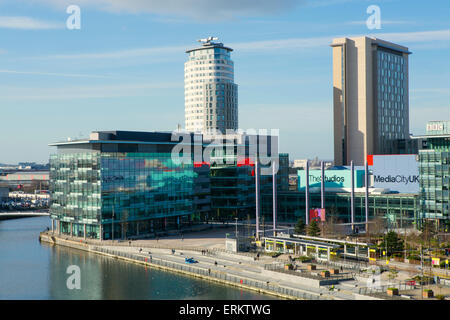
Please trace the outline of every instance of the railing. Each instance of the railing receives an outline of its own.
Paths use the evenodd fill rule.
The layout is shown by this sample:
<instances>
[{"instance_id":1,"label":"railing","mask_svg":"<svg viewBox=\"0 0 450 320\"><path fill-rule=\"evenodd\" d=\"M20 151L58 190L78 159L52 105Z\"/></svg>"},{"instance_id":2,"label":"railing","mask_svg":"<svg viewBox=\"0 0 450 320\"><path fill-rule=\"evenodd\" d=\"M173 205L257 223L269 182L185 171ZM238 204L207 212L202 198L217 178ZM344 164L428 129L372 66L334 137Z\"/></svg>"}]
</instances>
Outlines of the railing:
<instances>
[{"instance_id":1,"label":"railing","mask_svg":"<svg viewBox=\"0 0 450 320\"><path fill-rule=\"evenodd\" d=\"M397 283L399 284L381 285L382 286L365 287L359 288L359 294L363 294L386 293L388 289L389 288L397 288L399 291L404 290L410 290L415 289L415 286L413 285L408 284L404 283Z\"/></svg>"},{"instance_id":2,"label":"railing","mask_svg":"<svg viewBox=\"0 0 450 320\"><path fill-rule=\"evenodd\" d=\"M305 270L300 269L294 270L287 270L284 268L284 264L282 265L278 263L274 264L268 264L264 265L264 269L266 270L278 272L292 275L302 277L308 278L316 280L337 280L341 281L346 280L352 280L354 279L354 275L350 273L336 274L331 274L327 277L323 277L318 275L314 275L309 272ZM321 270L317 270L318 273Z\"/></svg>"},{"instance_id":3,"label":"railing","mask_svg":"<svg viewBox=\"0 0 450 320\"><path fill-rule=\"evenodd\" d=\"M370 265L365 262L356 263L345 261L347 262L339 261L324 261L316 259L315 259L314 263L319 263L317 264L325 265L331 267L343 268L348 269L359 271L362 269L368 268Z\"/></svg>"},{"instance_id":4,"label":"railing","mask_svg":"<svg viewBox=\"0 0 450 320\"><path fill-rule=\"evenodd\" d=\"M176 270L188 272L200 275L214 278L237 284L246 285L255 288L293 297L295 298L307 300L312 300L327 299L318 295L310 294L296 289L279 286L279 285L253 279L250 279L228 274L224 272L190 265L186 265L174 262L167 261L157 258L146 257L130 253L118 251L100 247L93 247L94 250L105 253L135 260L148 262L154 264Z\"/></svg>"},{"instance_id":5,"label":"railing","mask_svg":"<svg viewBox=\"0 0 450 320\"><path fill-rule=\"evenodd\" d=\"M434 268L425 268L423 273L429 276L436 276L448 279L450 279L450 272L449 270Z\"/></svg>"}]
</instances>

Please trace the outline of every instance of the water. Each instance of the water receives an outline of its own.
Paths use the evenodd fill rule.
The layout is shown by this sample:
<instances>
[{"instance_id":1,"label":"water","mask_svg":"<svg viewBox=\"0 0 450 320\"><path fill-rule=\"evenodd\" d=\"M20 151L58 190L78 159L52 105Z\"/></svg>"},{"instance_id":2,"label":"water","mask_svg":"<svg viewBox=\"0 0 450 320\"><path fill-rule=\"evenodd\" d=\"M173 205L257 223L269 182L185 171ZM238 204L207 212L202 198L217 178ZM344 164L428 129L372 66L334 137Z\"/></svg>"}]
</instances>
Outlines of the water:
<instances>
[{"instance_id":1,"label":"water","mask_svg":"<svg viewBox=\"0 0 450 320\"><path fill-rule=\"evenodd\" d=\"M185 299L214 299L237 300L272 299L272 297L253 292L216 284L210 282L153 269L103 256L74 249L57 246L50 246L39 242L38 237L39 233L50 226L50 219L46 217L37 217L0 221L0 299L32 299L36 300L69 299L170 299L178 300ZM81 289L68 289L66 283L70 274L65 273L69 265L76 265L80 267L81 277Z\"/></svg>"}]
</instances>

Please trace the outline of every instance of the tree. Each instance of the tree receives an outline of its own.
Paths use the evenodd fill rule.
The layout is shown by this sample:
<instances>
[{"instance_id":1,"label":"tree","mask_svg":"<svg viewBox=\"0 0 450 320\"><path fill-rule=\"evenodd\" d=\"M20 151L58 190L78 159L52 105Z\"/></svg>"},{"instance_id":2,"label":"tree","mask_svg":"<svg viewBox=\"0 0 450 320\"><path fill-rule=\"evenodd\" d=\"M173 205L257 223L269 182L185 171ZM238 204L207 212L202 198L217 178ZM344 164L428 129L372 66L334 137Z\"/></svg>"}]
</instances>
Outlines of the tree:
<instances>
[{"instance_id":1,"label":"tree","mask_svg":"<svg viewBox=\"0 0 450 320\"><path fill-rule=\"evenodd\" d=\"M371 235L376 236L381 235L386 229L386 221L378 214L374 216L374 218L369 220L370 224L369 223L370 233Z\"/></svg>"},{"instance_id":2,"label":"tree","mask_svg":"<svg viewBox=\"0 0 450 320\"><path fill-rule=\"evenodd\" d=\"M323 224L322 232L322 236L327 237L327 236L331 237L335 237L336 235L340 235L343 231L341 226L338 226L338 220L336 216L329 216L325 222Z\"/></svg>"},{"instance_id":3,"label":"tree","mask_svg":"<svg viewBox=\"0 0 450 320\"><path fill-rule=\"evenodd\" d=\"M317 220L312 220L307 229L307 234L310 236L320 236L320 233L321 231L319 226Z\"/></svg>"},{"instance_id":4,"label":"tree","mask_svg":"<svg viewBox=\"0 0 450 320\"><path fill-rule=\"evenodd\" d=\"M395 253L402 253L404 249L404 245L403 240L399 237L397 233L393 231L389 231L386 235L381 245L380 245L382 249L387 250L387 255L390 256Z\"/></svg>"},{"instance_id":5,"label":"tree","mask_svg":"<svg viewBox=\"0 0 450 320\"><path fill-rule=\"evenodd\" d=\"M434 224L430 221L426 220L423 223L422 228L421 226L422 236L421 234L422 239L425 243L429 243L436 233Z\"/></svg>"},{"instance_id":6,"label":"tree","mask_svg":"<svg viewBox=\"0 0 450 320\"><path fill-rule=\"evenodd\" d=\"M299 218L294 230L295 233L298 234L303 234L305 231L305 224L302 218Z\"/></svg>"}]
</instances>

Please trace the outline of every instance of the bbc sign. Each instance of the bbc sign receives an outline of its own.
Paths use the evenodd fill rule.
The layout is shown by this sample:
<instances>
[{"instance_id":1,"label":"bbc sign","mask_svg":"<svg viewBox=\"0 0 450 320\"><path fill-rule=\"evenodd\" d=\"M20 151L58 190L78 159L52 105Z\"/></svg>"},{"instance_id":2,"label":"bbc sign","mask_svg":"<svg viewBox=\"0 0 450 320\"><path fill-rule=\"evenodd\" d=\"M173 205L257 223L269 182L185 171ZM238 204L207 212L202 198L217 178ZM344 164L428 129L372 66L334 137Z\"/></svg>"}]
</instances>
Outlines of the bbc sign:
<instances>
[{"instance_id":1,"label":"bbc sign","mask_svg":"<svg viewBox=\"0 0 450 320\"><path fill-rule=\"evenodd\" d=\"M368 165L371 166L373 177L373 187L378 188L386 188L392 191L402 193L419 193L419 172L417 155L411 154L405 155L368 155Z\"/></svg>"}]
</instances>

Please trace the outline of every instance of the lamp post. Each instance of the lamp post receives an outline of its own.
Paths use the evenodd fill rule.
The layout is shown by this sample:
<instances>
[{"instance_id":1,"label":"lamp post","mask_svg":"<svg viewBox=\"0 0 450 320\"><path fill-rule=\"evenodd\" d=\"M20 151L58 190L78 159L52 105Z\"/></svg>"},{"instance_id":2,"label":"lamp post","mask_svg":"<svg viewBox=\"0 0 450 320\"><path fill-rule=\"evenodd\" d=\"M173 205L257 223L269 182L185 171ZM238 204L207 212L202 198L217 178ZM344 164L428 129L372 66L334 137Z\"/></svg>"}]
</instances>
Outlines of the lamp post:
<instances>
[{"instance_id":1,"label":"lamp post","mask_svg":"<svg viewBox=\"0 0 450 320\"><path fill-rule=\"evenodd\" d=\"M258 242L259 238L259 221L260 201L260 167L258 158L256 156L255 163L255 180L256 206L256 231L255 238Z\"/></svg>"},{"instance_id":2,"label":"lamp post","mask_svg":"<svg viewBox=\"0 0 450 320\"><path fill-rule=\"evenodd\" d=\"M114 239L114 206L112 209L112 226L111 235L112 235L111 238L113 243Z\"/></svg>"}]
</instances>

